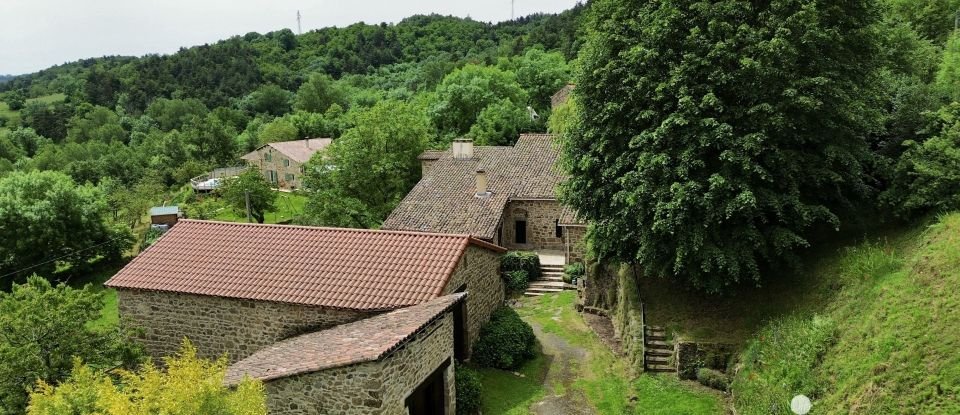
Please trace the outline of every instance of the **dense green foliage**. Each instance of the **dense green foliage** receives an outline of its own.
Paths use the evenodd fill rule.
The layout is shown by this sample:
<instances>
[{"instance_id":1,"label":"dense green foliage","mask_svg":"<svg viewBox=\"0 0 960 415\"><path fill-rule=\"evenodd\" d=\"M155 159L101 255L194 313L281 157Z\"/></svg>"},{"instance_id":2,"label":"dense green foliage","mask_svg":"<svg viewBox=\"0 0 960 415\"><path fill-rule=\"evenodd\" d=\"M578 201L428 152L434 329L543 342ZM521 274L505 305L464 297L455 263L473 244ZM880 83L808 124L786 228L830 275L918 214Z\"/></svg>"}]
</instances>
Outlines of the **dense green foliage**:
<instances>
[{"instance_id":1,"label":"dense green foliage","mask_svg":"<svg viewBox=\"0 0 960 415\"><path fill-rule=\"evenodd\" d=\"M836 289L835 295L817 304L817 314L794 313L769 323L755 335L741 355L741 366L732 385L738 414L789 414L789 399L800 392L810 396L818 413L897 413L950 414L960 412L960 359L955 346L960 339L956 326L960 323L960 297L955 287L960 283L960 213L941 216L931 227L923 224L902 236L885 238L877 242L866 242L839 252L837 264L815 277Z\"/></svg>"},{"instance_id":2,"label":"dense green foliage","mask_svg":"<svg viewBox=\"0 0 960 415\"><path fill-rule=\"evenodd\" d=\"M515 369L536 355L537 341L531 326L520 318L516 311L509 307L504 306L499 308L492 313L489 322L482 327L479 337L474 346L472 360L482 366L503 369Z\"/></svg>"},{"instance_id":3,"label":"dense green foliage","mask_svg":"<svg viewBox=\"0 0 960 415\"><path fill-rule=\"evenodd\" d=\"M528 288L530 280L528 273L522 270L515 270L502 273L506 289L507 292L511 294L523 293Z\"/></svg>"},{"instance_id":4,"label":"dense green foliage","mask_svg":"<svg viewBox=\"0 0 960 415\"><path fill-rule=\"evenodd\" d=\"M872 28L878 17L870 1L814 3L792 0L762 3L733 0L708 3L682 0L643 2L608 0L592 4L592 29L580 57L582 66L576 78L579 120L565 140L566 164L572 176L565 189L566 200L594 223L593 247L602 257L639 262L650 275L680 275L697 286L713 291L742 280L759 280L762 267L794 261L796 249L808 246L807 235L814 226L840 227L839 211L865 193L864 173L870 157L862 135L879 129L880 114L871 101L878 39Z\"/></svg>"},{"instance_id":5,"label":"dense green foliage","mask_svg":"<svg viewBox=\"0 0 960 415\"><path fill-rule=\"evenodd\" d=\"M429 121L418 107L399 101L381 101L369 109L354 114L351 120L352 127L326 149L314 155L312 160L305 166L305 187L312 192L301 222L319 225L367 228L377 226L393 209L419 179L420 167L417 157L426 147L431 131Z\"/></svg>"},{"instance_id":6,"label":"dense green foliage","mask_svg":"<svg viewBox=\"0 0 960 415\"><path fill-rule=\"evenodd\" d=\"M0 276L0 286L9 286L10 281L22 281L34 272L49 275L59 266L85 267L95 258L116 259L133 243L133 236L127 228L113 224L106 220L107 206L99 189L92 186L77 186L65 174L49 171L14 173L0 179Z\"/></svg>"},{"instance_id":7,"label":"dense green foliage","mask_svg":"<svg viewBox=\"0 0 960 415\"><path fill-rule=\"evenodd\" d=\"M90 323L100 318L100 311L104 301L102 293L96 292L89 286L79 290L60 284L54 287L44 278L32 276L22 285L14 285L10 293L0 292L0 414L22 414L27 403L28 389L39 380L55 385L69 377L74 357L80 358L93 367L103 370L132 365L138 362L140 354L138 347L128 341L124 335L116 329L105 331L90 329Z\"/></svg>"},{"instance_id":8,"label":"dense green foliage","mask_svg":"<svg viewBox=\"0 0 960 415\"><path fill-rule=\"evenodd\" d=\"M729 387L729 380L724 373L713 369L705 368L699 368L696 373L696 377L698 382L705 386L722 391L726 391Z\"/></svg>"},{"instance_id":9,"label":"dense green foliage","mask_svg":"<svg viewBox=\"0 0 960 415\"><path fill-rule=\"evenodd\" d=\"M479 375L476 371L466 366L456 365L455 372L456 404L457 405L456 412L459 415L469 415L476 414L480 408L483 388Z\"/></svg>"},{"instance_id":10,"label":"dense green foliage","mask_svg":"<svg viewBox=\"0 0 960 415\"><path fill-rule=\"evenodd\" d=\"M195 348L186 340L179 354L164 359L164 369L148 364L137 372L121 371L119 384L101 370L77 361L68 380L59 385L52 385L46 382L39 382L30 396L30 403L27 413L31 415L59 415L64 414L87 415L203 414L210 415L266 415L267 411L263 383L246 378L233 388L224 387L223 381L227 368L226 358L213 362L198 358Z\"/></svg>"},{"instance_id":11,"label":"dense green foliage","mask_svg":"<svg viewBox=\"0 0 960 415\"><path fill-rule=\"evenodd\" d=\"M565 282L570 283L578 279L582 278L585 274L586 270L584 264L581 262L577 262L572 264L566 265L564 268L563 278Z\"/></svg>"}]
</instances>

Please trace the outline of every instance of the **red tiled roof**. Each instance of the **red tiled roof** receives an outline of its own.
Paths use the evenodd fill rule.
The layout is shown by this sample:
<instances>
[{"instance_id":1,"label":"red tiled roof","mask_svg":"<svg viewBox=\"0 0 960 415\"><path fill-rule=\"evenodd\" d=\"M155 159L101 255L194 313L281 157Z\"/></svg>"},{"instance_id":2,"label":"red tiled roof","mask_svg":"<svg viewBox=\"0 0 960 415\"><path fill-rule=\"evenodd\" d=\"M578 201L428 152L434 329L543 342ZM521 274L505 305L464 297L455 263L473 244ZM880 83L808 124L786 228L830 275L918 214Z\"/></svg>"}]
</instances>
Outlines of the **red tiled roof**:
<instances>
[{"instance_id":1,"label":"red tiled roof","mask_svg":"<svg viewBox=\"0 0 960 415\"><path fill-rule=\"evenodd\" d=\"M260 380L276 379L364 362L379 360L399 347L416 333L447 311L467 294L459 293L438 298L424 303L320 331L299 336L273 344L230 366L225 377L225 383L229 385L237 384L246 376Z\"/></svg>"},{"instance_id":2,"label":"red tiled roof","mask_svg":"<svg viewBox=\"0 0 960 415\"><path fill-rule=\"evenodd\" d=\"M139 255L106 283L108 287L152 290L361 310L385 310L422 303L439 295L469 244L501 252L503 248L464 235L233 223L190 220L182 220L148 249Z\"/></svg>"}]
</instances>

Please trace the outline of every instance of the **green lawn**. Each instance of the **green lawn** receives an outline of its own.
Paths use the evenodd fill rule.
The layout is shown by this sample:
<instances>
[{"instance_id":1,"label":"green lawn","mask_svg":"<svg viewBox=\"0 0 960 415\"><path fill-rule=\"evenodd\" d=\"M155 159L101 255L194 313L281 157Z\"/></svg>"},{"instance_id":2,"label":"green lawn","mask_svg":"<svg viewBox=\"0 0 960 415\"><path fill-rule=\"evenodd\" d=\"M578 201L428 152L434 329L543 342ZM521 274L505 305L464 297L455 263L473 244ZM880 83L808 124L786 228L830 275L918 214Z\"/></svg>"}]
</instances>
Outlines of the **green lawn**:
<instances>
[{"instance_id":1,"label":"green lawn","mask_svg":"<svg viewBox=\"0 0 960 415\"><path fill-rule=\"evenodd\" d=\"M527 414L531 405L541 400L552 387L552 394L570 394L575 397L583 396L599 414L720 414L724 412L724 400L719 394L688 382L681 382L674 376L645 374L633 376L626 362L612 352L586 324L580 315L574 310L575 292L568 291L563 293L522 299L518 312L523 319L539 327L544 335L555 335L565 343L583 352L585 357L569 365L574 371L568 379L557 378L549 368L561 364L552 356L541 356L520 369L521 377L508 372L490 369L481 370L483 385L483 413L487 415L508 414Z\"/></svg>"},{"instance_id":2,"label":"green lawn","mask_svg":"<svg viewBox=\"0 0 960 415\"><path fill-rule=\"evenodd\" d=\"M127 261L121 261L116 263L95 264L93 271L73 273L69 270L62 270L54 277L58 280L65 281L71 286L75 288L81 288L89 284L93 290L104 293L104 305L101 311L101 316L98 320L91 322L90 327L95 328L109 329L117 326L119 322L117 303L117 295L115 290L104 287L104 283L121 269L125 265Z\"/></svg>"},{"instance_id":3,"label":"green lawn","mask_svg":"<svg viewBox=\"0 0 960 415\"><path fill-rule=\"evenodd\" d=\"M278 192L278 197L276 201L276 212L267 212L265 215L265 223L271 224L282 223L288 223L295 217L302 213L305 205L307 201L307 197L298 193L282 192ZM247 218L242 212L238 212L230 208L224 208L213 218L214 220L234 222L246 222Z\"/></svg>"},{"instance_id":4,"label":"green lawn","mask_svg":"<svg viewBox=\"0 0 960 415\"><path fill-rule=\"evenodd\" d=\"M20 115L18 111L11 110L6 102L0 102L0 116L4 117L8 119L8 125L15 125L19 124ZM53 103L63 101L66 97L63 93L58 93L40 97L28 99L26 103L32 102Z\"/></svg>"}]
</instances>

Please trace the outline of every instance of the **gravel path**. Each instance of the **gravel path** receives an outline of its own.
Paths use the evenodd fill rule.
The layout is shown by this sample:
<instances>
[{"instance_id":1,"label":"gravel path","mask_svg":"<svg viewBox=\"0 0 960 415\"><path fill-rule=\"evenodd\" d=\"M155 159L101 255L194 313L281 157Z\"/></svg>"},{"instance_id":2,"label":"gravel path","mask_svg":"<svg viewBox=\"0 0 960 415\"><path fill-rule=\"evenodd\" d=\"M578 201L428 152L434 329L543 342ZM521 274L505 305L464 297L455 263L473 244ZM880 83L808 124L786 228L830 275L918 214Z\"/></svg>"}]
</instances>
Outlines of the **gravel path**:
<instances>
[{"instance_id":1,"label":"gravel path","mask_svg":"<svg viewBox=\"0 0 960 415\"><path fill-rule=\"evenodd\" d=\"M586 397L571 386L577 379L579 362L585 361L588 356L588 351L582 348L570 344L562 338L550 333L544 333L541 327L536 324L531 324L537 337L542 345L543 353L552 360L544 381L544 385L547 391L547 396L542 400L532 405L531 410L537 415L593 415L597 413L587 402Z\"/></svg>"}]
</instances>

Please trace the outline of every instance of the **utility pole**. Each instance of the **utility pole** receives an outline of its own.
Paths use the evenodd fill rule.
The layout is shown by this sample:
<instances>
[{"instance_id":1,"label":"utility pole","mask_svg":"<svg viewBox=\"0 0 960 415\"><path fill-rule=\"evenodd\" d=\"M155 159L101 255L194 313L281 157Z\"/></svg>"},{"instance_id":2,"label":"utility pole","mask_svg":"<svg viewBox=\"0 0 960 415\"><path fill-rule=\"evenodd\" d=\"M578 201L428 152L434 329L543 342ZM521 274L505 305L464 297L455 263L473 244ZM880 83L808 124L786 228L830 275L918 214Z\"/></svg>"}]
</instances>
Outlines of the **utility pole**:
<instances>
[{"instance_id":1,"label":"utility pole","mask_svg":"<svg viewBox=\"0 0 960 415\"><path fill-rule=\"evenodd\" d=\"M250 195L249 191L245 191L245 199L246 211L247 219L248 223L252 223L252 217L250 203Z\"/></svg>"},{"instance_id":2,"label":"utility pole","mask_svg":"<svg viewBox=\"0 0 960 415\"><path fill-rule=\"evenodd\" d=\"M302 35L301 20L301 14L299 10L297 10L297 19L298 35Z\"/></svg>"},{"instance_id":3,"label":"utility pole","mask_svg":"<svg viewBox=\"0 0 960 415\"><path fill-rule=\"evenodd\" d=\"M511 20L514 20L515 18L515 0L511 0Z\"/></svg>"}]
</instances>

